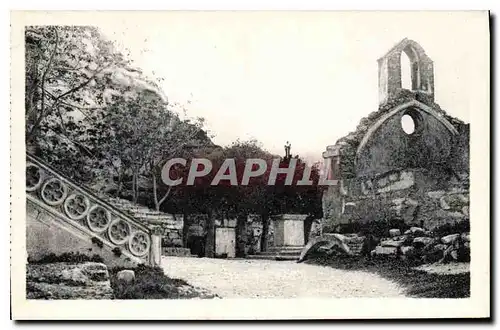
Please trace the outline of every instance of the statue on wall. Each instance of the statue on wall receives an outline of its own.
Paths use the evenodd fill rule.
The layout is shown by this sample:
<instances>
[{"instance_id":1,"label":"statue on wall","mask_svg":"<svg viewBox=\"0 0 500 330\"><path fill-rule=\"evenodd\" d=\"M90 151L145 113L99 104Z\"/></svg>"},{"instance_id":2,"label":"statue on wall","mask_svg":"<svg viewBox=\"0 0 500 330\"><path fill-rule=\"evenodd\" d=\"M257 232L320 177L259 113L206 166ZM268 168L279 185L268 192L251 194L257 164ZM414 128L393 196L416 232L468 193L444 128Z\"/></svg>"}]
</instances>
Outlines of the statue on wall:
<instances>
[{"instance_id":1,"label":"statue on wall","mask_svg":"<svg viewBox=\"0 0 500 330\"><path fill-rule=\"evenodd\" d=\"M289 160L291 157L290 151L291 149L291 145L288 140L284 146L285 150L285 160Z\"/></svg>"}]
</instances>

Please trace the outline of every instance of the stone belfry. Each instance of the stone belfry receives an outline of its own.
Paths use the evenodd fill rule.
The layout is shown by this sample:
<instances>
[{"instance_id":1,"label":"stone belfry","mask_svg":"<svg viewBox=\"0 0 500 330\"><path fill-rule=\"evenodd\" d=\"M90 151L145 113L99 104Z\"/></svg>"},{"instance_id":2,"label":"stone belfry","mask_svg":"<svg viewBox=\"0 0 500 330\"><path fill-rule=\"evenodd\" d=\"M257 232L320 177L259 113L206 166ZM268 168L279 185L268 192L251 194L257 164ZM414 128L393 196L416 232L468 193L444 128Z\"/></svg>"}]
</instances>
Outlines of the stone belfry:
<instances>
[{"instance_id":1,"label":"stone belfry","mask_svg":"<svg viewBox=\"0 0 500 330\"><path fill-rule=\"evenodd\" d=\"M434 102L434 77L433 62L426 54L423 48L415 41L405 38L392 48L382 57L378 59L379 77L379 100L380 104L384 104L392 95L396 95L402 88L401 59L402 51L406 54L410 60L411 72L411 90L415 92L426 94Z\"/></svg>"}]
</instances>

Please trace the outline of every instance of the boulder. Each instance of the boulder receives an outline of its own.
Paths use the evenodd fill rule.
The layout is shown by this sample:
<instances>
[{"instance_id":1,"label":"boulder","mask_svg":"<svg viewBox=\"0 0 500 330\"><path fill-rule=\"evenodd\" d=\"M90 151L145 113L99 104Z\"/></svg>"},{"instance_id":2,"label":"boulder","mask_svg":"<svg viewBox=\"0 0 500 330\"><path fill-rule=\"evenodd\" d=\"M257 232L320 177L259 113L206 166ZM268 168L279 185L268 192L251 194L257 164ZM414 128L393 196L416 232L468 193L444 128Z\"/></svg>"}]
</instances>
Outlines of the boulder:
<instances>
[{"instance_id":1,"label":"boulder","mask_svg":"<svg viewBox=\"0 0 500 330\"><path fill-rule=\"evenodd\" d=\"M123 281L127 283L130 283L134 281L135 279L135 272L132 270L122 270L117 273L117 278L119 281Z\"/></svg>"},{"instance_id":2,"label":"boulder","mask_svg":"<svg viewBox=\"0 0 500 330\"><path fill-rule=\"evenodd\" d=\"M432 238L428 237L415 237L413 241L413 246L417 247L422 247L427 245L433 242L434 241Z\"/></svg>"},{"instance_id":3,"label":"boulder","mask_svg":"<svg viewBox=\"0 0 500 330\"><path fill-rule=\"evenodd\" d=\"M411 227L410 229L411 233L415 236L425 236L425 230L423 228L417 227Z\"/></svg>"},{"instance_id":4,"label":"boulder","mask_svg":"<svg viewBox=\"0 0 500 330\"><path fill-rule=\"evenodd\" d=\"M470 242L470 233L462 233L461 236L462 240L465 242Z\"/></svg>"},{"instance_id":5,"label":"boulder","mask_svg":"<svg viewBox=\"0 0 500 330\"><path fill-rule=\"evenodd\" d=\"M402 241L392 240L392 239L390 240L386 240L381 242L381 246L384 247L397 247L395 248L402 246L404 242Z\"/></svg>"},{"instance_id":6,"label":"boulder","mask_svg":"<svg viewBox=\"0 0 500 330\"><path fill-rule=\"evenodd\" d=\"M412 233L410 229L409 229L405 231L404 234L405 235L411 235Z\"/></svg>"},{"instance_id":7,"label":"boulder","mask_svg":"<svg viewBox=\"0 0 500 330\"><path fill-rule=\"evenodd\" d=\"M401 231L398 229L390 229L389 232L390 237L394 237L399 236L401 235Z\"/></svg>"},{"instance_id":8,"label":"boulder","mask_svg":"<svg viewBox=\"0 0 500 330\"><path fill-rule=\"evenodd\" d=\"M347 238L343 235L335 233L328 233L318 237L311 239L302 250L297 263L304 261L311 252L316 251L321 247L325 250L332 249L335 245L336 247L335 251L339 250L344 252L347 255L353 255L349 247L345 242Z\"/></svg>"},{"instance_id":9,"label":"boulder","mask_svg":"<svg viewBox=\"0 0 500 330\"><path fill-rule=\"evenodd\" d=\"M461 235L457 233L458 234L453 234L445 236L441 238L442 243L447 244L447 245L455 243L455 242L458 238Z\"/></svg>"}]
</instances>

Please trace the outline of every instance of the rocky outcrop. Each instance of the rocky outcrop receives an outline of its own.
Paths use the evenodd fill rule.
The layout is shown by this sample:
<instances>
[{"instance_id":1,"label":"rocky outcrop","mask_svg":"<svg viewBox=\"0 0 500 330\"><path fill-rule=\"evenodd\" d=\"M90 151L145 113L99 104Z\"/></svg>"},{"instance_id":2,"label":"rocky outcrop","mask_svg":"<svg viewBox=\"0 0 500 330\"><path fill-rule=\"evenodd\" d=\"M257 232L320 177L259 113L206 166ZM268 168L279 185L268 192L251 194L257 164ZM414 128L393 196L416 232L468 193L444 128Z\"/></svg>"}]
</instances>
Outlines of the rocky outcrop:
<instances>
[{"instance_id":1,"label":"rocky outcrop","mask_svg":"<svg viewBox=\"0 0 500 330\"><path fill-rule=\"evenodd\" d=\"M81 264L63 263L37 264L27 264L26 284L27 299L113 299L113 291L110 284L109 274L106 265L100 263L90 262L80 263Z\"/></svg>"}]
</instances>

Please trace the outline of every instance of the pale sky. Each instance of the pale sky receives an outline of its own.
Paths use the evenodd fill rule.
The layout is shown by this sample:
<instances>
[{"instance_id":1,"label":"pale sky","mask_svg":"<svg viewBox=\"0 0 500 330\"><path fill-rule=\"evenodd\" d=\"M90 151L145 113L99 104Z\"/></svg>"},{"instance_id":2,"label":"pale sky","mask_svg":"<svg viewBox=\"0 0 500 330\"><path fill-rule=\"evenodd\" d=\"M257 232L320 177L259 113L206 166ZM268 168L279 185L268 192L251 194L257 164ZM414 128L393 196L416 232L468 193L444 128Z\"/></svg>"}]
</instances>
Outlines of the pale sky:
<instances>
[{"instance_id":1,"label":"pale sky","mask_svg":"<svg viewBox=\"0 0 500 330\"><path fill-rule=\"evenodd\" d=\"M120 45L129 49L135 64L146 72L165 79L162 87L169 100L188 104L189 116L205 116L210 131L215 134L214 143L226 145L237 139L257 138L271 152L284 154L283 144L288 140L292 145L292 154L298 154L312 160L321 160L321 152L339 138L354 130L361 118L378 108L378 72L377 59L406 36L418 42L434 62L436 102L450 114L468 122L476 100L483 98L488 91L476 88L477 82L488 78L488 41L486 16L478 12L402 12L163 12L145 13L115 19L98 25L105 34Z\"/></svg>"}]
</instances>

